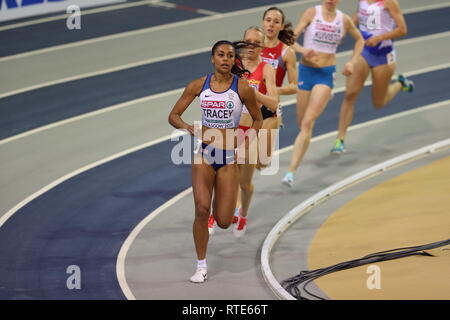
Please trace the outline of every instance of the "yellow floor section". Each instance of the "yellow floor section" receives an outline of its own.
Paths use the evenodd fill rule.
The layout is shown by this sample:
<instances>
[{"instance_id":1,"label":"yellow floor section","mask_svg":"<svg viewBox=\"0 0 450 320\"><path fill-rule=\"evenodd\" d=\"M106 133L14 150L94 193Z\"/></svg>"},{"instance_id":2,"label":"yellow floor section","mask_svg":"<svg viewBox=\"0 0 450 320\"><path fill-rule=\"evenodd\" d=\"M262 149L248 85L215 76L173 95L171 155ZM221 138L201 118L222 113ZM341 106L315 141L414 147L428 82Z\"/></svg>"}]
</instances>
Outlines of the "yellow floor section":
<instances>
[{"instance_id":1,"label":"yellow floor section","mask_svg":"<svg viewBox=\"0 0 450 320\"><path fill-rule=\"evenodd\" d=\"M402 175L379 185L351 201L330 216L320 228L312 242L308 255L308 265L311 270L362 257L368 254L397 248L420 245L450 239L450 156ZM380 289L369 289L367 283L375 284L377 274L372 271L368 272L368 265L334 273L318 279L314 282L332 299L450 299L450 246L438 248L430 251L435 257L412 256L395 260L375 263L380 269L379 278Z\"/></svg>"}]
</instances>

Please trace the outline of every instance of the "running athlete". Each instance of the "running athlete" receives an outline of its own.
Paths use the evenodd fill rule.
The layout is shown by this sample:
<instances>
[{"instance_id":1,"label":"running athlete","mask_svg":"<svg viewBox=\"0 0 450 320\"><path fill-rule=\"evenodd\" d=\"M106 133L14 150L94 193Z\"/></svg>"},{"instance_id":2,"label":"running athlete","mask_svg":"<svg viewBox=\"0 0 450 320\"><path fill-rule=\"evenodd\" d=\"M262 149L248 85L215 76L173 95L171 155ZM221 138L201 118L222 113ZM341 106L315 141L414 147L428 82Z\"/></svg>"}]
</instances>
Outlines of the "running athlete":
<instances>
[{"instance_id":1,"label":"running athlete","mask_svg":"<svg viewBox=\"0 0 450 320\"><path fill-rule=\"evenodd\" d=\"M338 135L331 153L341 153L345 152L344 140L346 135L347 129L352 122L355 102L364 85L370 71L372 76L372 103L376 109L381 109L398 94L400 90L407 92L412 92L414 88L414 82L400 74L394 83L390 84L391 79L396 69L396 53L393 47L393 40L403 36L407 34L407 27L401 10L397 0L361 0L359 3L359 11L353 15L353 22L359 25L359 28L365 40L365 45L361 56L356 59L353 74L347 78L345 95L341 106L340 113Z\"/></svg>"},{"instance_id":2,"label":"running athlete","mask_svg":"<svg viewBox=\"0 0 450 320\"><path fill-rule=\"evenodd\" d=\"M265 39L264 48L261 53L262 61L266 62L273 66L276 70L276 83L278 95L288 95L297 93L297 72L295 51L290 46L295 43L295 38L291 23L286 23L284 12L280 9L276 7L271 7L264 12L263 19L263 28L266 36ZM266 117L262 128L267 129L268 135L268 141L275 141L276 137L272 137L272 129L279 129L282 121L281 116L281 109L277 108L277 112L273 112L262 106L262 110ZM274 145L270 142L267 146L267 155L271 157ZM267 163L258 162L256 169L267 167ZM283 87L283 83L286 73L288 77L288 84Z\"/></svg>"},{"instance_id":3,"label":"running athlete","mask_svg":"<svg viewBox=\"0 0 450 320\"><path fill-rule=\"evenodd\" d=\"M239 172L235 160L236 139L233 131L238 127L242 109L244 102L253 120L252 127L257 132L262 124L261 113L256 103L254 90L250 87L245 79L239 77L246 71L239 67L242 64L234 46L231 42L223 40L218 42L213 46L211 61L215 68L214 73L192 81L185 89L182 95L176 103L169 115L169 124L178 129L185 129L192 135L198 136L198 129L182 120L181 116L198 95L202 112L202 125L198 147L194 152L194 162L192 166L192 183L195 206L195 217L193 225L193 235L198 259L196 272L189 280L195 283L203 283L207 278L206 250L209 238L208 227L208 220L212 205L212 211L217 224L222 228L228 228L231 223L236 202L239 183ZM228 130L232 130L231 140Z\"/></svg>"},{"instance_id":4,"label":"running athlete","mask_svg":"<svg viewBox=\"0 0 450 320\"><path fill-rule=\"evenodd\" d=\"M294 31L297 37L305 30L303 47L297 43L293 46L296 51L302 54L302 59L299 65L299 72L297 102L297 121L301 132L297 135L294 145L294 149L289 170L285 175L282 181L285 185L292 187L295 173L308 149L315 121L322 113L331 97L332 89L334 85L336 66L336 54L337 48L346 33L350 33L356 41L351 60L345 64L342 74L348 77L353 73L354 65L363 48L364 40L349 16L342 13L337 7L339 0L323 0L323 4L307 9L300 19Z\"/></svg>"},{"instance_id":5,"label":"running athlete","mask_svg":"<svg viewBox=\"0 0 450 320\"><path fill-rule=\"evenodd\" d=\"M279 104L275 78L275 69L261 59L261 53L264 43L264 31L258 27L249 27L244 34L244 43L246 43L245 54L243 54L243 65L251 74L247 76L247 80L250 86L255 89L257 105L260 107L263 120L263 124L275 114ZM248 151L250 145L246 144L246 160L238 164L240 175L240 196L238 196L235 224L233 228L233 232L236 237L240 237L244 235L247 223L247 216L254 189L252 179L256 165L256 161L251 161L252 153L255 155L254 160L258 158L253 151ZM254 119L244 105L239 125L239 127L245 134L253 125ZM258 139L259 147L270 143L269 137L266 133L265 129L263 133ZM208 225L210 234L214 234L214 217L211 215Z\"/></svg>"},{"instance_id":6,"label":"running athlete","mask_svg":"<svg viewBox=\"0 0 450 320\"><path fill-rule=\"evenodd\" d=\"M263 61L272 65L276 70L276 80L277 90L279 95L288 95L297 93L297 72L295 51L290 46L294 44L296 39L290 22L285 24L285 16L283 11L276 7L271 7L264 12L263 19L263 27L265 34L265 39L264 48L261 54ZM282 85L287 71L289 84L285 86Z\"/></svg>"}]
</instances>

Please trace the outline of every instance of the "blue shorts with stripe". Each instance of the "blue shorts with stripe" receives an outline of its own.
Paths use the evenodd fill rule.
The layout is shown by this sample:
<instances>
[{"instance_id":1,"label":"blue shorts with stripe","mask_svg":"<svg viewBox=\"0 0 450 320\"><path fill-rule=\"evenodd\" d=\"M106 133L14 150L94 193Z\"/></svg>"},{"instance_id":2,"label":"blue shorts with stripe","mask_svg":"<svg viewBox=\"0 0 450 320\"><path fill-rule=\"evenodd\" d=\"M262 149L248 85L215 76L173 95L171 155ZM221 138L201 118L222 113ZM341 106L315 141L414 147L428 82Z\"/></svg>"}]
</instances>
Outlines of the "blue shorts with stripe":
<instances>
[{"instance_id":1,"label":"blue shorts with stripe","mask_svg":"<svg viewBox=\"0 0 450 320\"><path fill-rule=\"evenodd\" d=\"M321 84L329 86L332 89L334 86L336 74L336 66L329 66L321 68L315 68L304 65L299 63L298 72L298 88L302 90L311 91L315 85Z\"/></svg>"},{"instance_id":2,"label":"blue shorts with stripe","mask_svg":"<svg viewBox=\"0 0 450 320\"><path fill-rule=\"evenodd\" d=\"M396 53L394 49L391 51L387 53L378 54L374 54L370 49L366 47L365 46L361 55L364 58L368 64L370 68L373 68L380 65L384 65L394 63L396 60Z\"/></svg>"}]
</instances>

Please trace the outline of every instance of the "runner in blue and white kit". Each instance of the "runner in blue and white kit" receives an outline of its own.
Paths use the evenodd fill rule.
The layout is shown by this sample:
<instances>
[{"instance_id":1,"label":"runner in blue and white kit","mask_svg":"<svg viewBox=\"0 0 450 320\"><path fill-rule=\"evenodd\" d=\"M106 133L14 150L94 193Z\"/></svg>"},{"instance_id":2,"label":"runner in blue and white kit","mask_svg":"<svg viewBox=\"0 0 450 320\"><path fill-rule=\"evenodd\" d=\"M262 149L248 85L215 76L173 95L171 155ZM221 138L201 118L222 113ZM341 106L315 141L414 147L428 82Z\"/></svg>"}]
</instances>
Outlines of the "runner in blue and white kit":
<instances>
[{"instance_id":1,"label":"runner in blue and white kit","mask_svg":"<svg viewBox=\"0 0 450 320\"><path fill-rule=\"evenodd\" d=\"M412 92L414 88L414 83L402 75L397 76L397 81L391 84L391 80L396 68L396 52L393 46L393 40L407 34L407 27L397 0L385 0L381 1L373 0L360 0L358 11L353 17L355 24L358 24L361 32L365 40L365 44L362 56L358 58L355 64L353 75L347 78L346 91L340 110L339 129L335 145L331 151L333 153L340 153L345 152L345 148L344 141L348 127L352 121L354 110L354 104L370 72L372 75L372 102L375 108L381 109L398 94L400 90L408 92Z\"/></svg>"},{"instance_id":2,"label":"runner in blue and white kit","mask_svg":"<svg viewBox=\"0 0 450 320\"><path fill-rule=\"evenodd\" d=\"M300 19L294 31L296 38L305 30L303 47L297 43L293 44L294 50L302 54L302 59L299 65L297 103L297 120L300 131L296 138L290 166L282 181L287 186L292 187L295 173L301 162L309 146L315 121L322 113L330 100L336 72L336 51L345 34L349 32L356 41L352 57L350 61L346 63L342 72L346 76L350 76L353 72L354 65L362 51L364 43L361 35L349 16L342 13L337 7L339 0L323 0L321 5L307 9Z\"/></svg>"},{"instance_id":3,"label":"runner in blue and white kit","mask_svg":"<svg viewBox=\"0 0 450 320\"><path fill-rule=\"evenodd\" d=\"M202 127L199 148L194 156L194 162L192 166L192 184L195 206L195 217L193 225L193 233L197 256L197 268L195 274L189 279L193 283L203 283L207 278L206 252L209 238L208 227L208 219L212 208L213 215L218 226L222 228L228 228L231 224L234 212L239 184L239 173L235 158L235 150L237 143L234 131L238 126L244 102L253 120L252 128L257 132L262 124L262 116L256 101L254 90L250 87L245 79L240 77L245 71L241 68L242 64L232 43L228 41L219 41L213 46L211 60L215 69L214 73L192 81L186 88L169 115L169 122L174 128L186 130L197 137L194 127L183 121L181 116L198 95L202 112Z\"/></svg>"}]
</instances>

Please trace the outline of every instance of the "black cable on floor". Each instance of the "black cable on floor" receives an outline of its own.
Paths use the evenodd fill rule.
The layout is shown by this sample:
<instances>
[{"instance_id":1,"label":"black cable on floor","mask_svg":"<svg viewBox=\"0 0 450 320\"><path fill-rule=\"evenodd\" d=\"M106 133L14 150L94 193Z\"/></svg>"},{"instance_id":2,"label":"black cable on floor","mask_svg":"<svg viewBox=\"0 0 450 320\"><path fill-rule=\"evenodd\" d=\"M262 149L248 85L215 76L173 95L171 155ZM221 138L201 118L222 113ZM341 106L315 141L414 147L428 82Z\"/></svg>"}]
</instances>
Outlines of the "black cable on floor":
<instances>
[{"instance_id":1,"label":"black cable on floor","mask_svg":"<svg viewBox=\"0 0 450 320\"><path fill-rule=\"evenodd\" d=\"M299 286L310 296L321 300L325 300L325 298L316 295L308 291L306 287L313 281L318 278L331 273L356 267L368 264L372 264L376 262L392 260L415 255L428 256L434 256L422 250L429 250L450 244L450 239L419 246L400 248L379 252L367 255L362 258L348 261L337 264L327 267L310 271L302 271L296 276L284 280L281 284L290 294L299 300L310 300L301 293Z\"/></svg>"}]
</instances>

